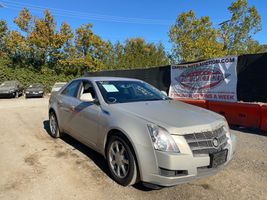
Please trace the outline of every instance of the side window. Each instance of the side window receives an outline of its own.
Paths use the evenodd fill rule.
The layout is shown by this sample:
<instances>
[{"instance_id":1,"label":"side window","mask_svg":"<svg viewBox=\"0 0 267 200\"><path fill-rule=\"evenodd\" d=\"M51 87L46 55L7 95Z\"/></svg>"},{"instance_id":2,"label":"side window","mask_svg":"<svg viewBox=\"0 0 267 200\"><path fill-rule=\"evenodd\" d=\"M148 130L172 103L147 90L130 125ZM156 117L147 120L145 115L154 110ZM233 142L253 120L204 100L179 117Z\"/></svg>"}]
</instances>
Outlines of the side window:
<instances>
[{"instance_id":1,"label":"side window","mask_svg":"<svg viewBox=\"0 0 267 200\"><path fill-rule=\"evenodd\" d=\"M76 80L78 81L74 81L63 90L61 94L68 96L75 97L77 97L77 93L80 83L80 81Z\"/></svg>"},{"instance_id":2,"label":"side window","mask_svg":"<svg viewBox=\"0 0 267 200\"><path fill-rule=\"evenodd\" d=\"M86 94L87 98L91 99L92 102L95 98L96 100L96 94L93 86L92 83L91 83L88 81L83 81L81 85L80 93L79 97L80 95L80 99L84 94L85 96Z\"/></svg>"}]
</instances>

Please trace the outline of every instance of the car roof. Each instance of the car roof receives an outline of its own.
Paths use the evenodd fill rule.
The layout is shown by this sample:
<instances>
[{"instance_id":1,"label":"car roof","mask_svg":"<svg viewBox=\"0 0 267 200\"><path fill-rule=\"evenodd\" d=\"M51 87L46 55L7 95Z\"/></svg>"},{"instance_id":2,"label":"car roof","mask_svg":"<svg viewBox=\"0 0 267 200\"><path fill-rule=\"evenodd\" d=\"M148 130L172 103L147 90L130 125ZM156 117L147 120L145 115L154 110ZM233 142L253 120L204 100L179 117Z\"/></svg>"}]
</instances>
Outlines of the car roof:
<instances>
[{"instance_id":1,"label":"car roof","mask_svg":"<svg viewBox=\"0 0 267 200\"><path fill-rule=\"evenodd\" d=\"M84 80L84 79L88 80L96 82L94 81L142 81L137 79L132 78L116 77L110 77L100 76L98 77L81 77L74 80L80 80L80 79Z\"/></svg>"}]
</instances>

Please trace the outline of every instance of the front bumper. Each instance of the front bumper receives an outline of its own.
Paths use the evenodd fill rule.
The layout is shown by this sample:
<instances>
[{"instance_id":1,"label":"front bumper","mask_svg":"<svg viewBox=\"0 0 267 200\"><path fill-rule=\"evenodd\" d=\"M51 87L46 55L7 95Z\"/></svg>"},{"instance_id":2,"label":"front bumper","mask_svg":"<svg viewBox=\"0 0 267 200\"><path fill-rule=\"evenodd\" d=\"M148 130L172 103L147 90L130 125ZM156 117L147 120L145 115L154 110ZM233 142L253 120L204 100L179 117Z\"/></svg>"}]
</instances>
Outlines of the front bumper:
<instances>
[{"instance_id":1,"label":"front bumper","mask_svg":"<svg viewBox=\"0 0 267 200\"><path fill-rule=\"evenodd\" d=\"M30 97L43 97L44 93L25 93L25 95L27 98Z\"/></svg>"},{"instance_id":2,"label":"front bumper","mask_svg":"<svg viewBox=\"0 0 267 200\"><path fill-rule=\"evenodd\" d=\"M210 155L200 155L194 156L187 145L182 146L182 153L176 154L178 153L170 153L158 151L155 151L155 155L157 162L158 172L151 173L144 175L143 180L145 182L151 183L156 185L165 186L172 186L183 183L186 183L199 178L208 176L213 175L229 163L232 158L235 151L236 145L236 140L235 135L231 134L231 136L225 149L228 149L227 159L225 163L215 168L207 168L210 164ZM172 176L166 175L166 171L178 172Z\"/></svg>"},{"instance_id":3,"label":"front bumper","mask_svg":"<svg viewBox=\"0 0 267 200\"><path fill-rule=\"evenodd\" d=\"M15 92L0 92L0 98L8 98L15 97Z\"/></svg>"}]
</instances>

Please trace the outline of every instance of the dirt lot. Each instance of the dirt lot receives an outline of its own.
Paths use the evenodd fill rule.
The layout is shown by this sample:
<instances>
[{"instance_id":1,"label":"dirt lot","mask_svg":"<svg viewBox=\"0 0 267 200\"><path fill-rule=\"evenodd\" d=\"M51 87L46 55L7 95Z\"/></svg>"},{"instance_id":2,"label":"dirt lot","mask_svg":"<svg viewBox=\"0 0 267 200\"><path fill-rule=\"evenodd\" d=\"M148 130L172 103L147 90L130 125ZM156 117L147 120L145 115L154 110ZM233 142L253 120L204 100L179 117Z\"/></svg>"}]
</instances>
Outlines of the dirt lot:
<instances>
[{"instance_id":1,"label":"dirt lot","mask_svg":"<svg viewBox=\"0 0 267 200\"><path fill-rule=\"evenodd\" d=\"M49 199L137 199L210 199L267 199L267 137L257 131L245 130L232 130L237 134L238 142L237 151L233 160L224 170L220 171L217 175L190 183L176 186L159 190L147 190L140 185L133 187L123 187L114 182L108 175L107 168L105 161L101 156L70 137L54 140L47 133L48 124L47 111L48 99L26 99L22 98L16 99L0 99L0 199L26 199L24 200Z\"/></svg>"}]
</instances>

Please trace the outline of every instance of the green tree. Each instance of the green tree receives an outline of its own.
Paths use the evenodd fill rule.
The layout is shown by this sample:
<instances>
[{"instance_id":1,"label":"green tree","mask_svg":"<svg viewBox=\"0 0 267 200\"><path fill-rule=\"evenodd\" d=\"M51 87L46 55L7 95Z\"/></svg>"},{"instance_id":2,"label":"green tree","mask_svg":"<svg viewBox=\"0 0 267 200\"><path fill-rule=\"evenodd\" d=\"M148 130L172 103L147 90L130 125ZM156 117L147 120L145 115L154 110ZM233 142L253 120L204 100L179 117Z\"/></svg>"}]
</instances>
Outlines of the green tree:
<instances>
[{"instance_id":1,"label":"green tree","mask_svg":"<svg viewBox=\"0 0 267 200\"><path fill-rule=\"evenodd\" d=\"M23 8L20 12L18 17L13 20L18 26L21 30L25 32L24 36L21 36L24 41L24 49L22 53L24 54L24 65L26 62L28 66L31 66L37 69L41 69L42 67L47 66L55 70L59 73L61 73L62 69L59 65L59 61L66 58L70 53L74 51L72 43L73 34L69 25L65 22L62 23L59 31L56 30L56 23L52 15L49 10L44 10L44 17L39 18L35 17L33 18L28 9ZM11 45L10 47L16 47Z\"/></svg>"},{"instance_id":2,"label":"green tree","mask_svg":"<svg viewBox=\"0 0 267 200\"><path fill-rule=\"evenodd\" d=\"M174 25L170 29L169 34L170 40L173 45L173 55L177 62L187 62L191 61L207 59L220 56L224 54L223 49L223 44L217 41L218 35L218 31L212 27L212 23L210 21L209 17L206 16L199 19L196 17L194 12L191 10L187 13L185 12L178 16Z\"/></svg>"},{"instance_id":3,"label":"green tree","mask_svg":"<svg viewBox=\"0 0 267 200\"><path fill-rule=\"evenodd\" d=\"M65 22L64 21L61 25L60 29L60 33L62 40L63 46L62 44L63 50L63 54L65 54L65 56L70 56L74 55L75 49L73 44L72 41L74 35L72 31L70 26Z\"/></svg>"},{"instance_id":4,"label":"green tree","mask_svg":"<svg viewBox=\"0 0 267 200\"><path fill-rule=\"evenodd\" d=\"M0 56L4 56L5 46L4 39L8 34L8 29L7 24L5 20L0 20Z\"/></svg>"},{"instance_id":5,"label":"green tree","mask_svg":"<svg viewBox=\"0 0 267 200\"><path fill-rule=\"evenodd\" d=\"M20 29L25 32L29 32L31 28L32 18L32 16L27 8L23 8L20 12L18 17L14 19L14 23L17 24Z\"/></svg>"},{"instance_id":6,"label":"green tree","mask_svg":"<svg viewBox=\"0 0 267 200\"><path fill-rule=\"evenodd\" d=\"M10 31L3 39L6 56L7 54L9 58L12 62L14 67L15 65L22 66L29 64L27 63L26 62L28 54L27 56L27 54L29 51L25 38L17 31Z\"/></svg>"},{"instance_id":7,"label":"green tree","mask_svg":"<svg viewBox=\"0 0 267 200\"><path fill-rule=\"evenodd\" d=\"M102 69L104 67L104 63L103 62L108 52L111 48L110 43L103 40L100 37L93 33L92 28L92 24L85 24L76 29L75 42L75 46L77 51L77 55L84 60L84 65L86 65L90 70L94 71Z\"/></svg>"},{"instance_id":8,"label":"green tree","mask_svg":"<svg viewBox=\"0 0 267 200\"><path fill-rule=\"evenodd\" d=\"M33 48L34 57L39 61L44 64L53 65L55 64L57 58L56 57L55 52L60 46L58 41L59 39L56 34L55 30L56 26L56 24L53 17L50 12L51 11L45 10L44 13L44 17L42 18L35 18L34 21L34 25L32 30L29 34L28 39L30 44Z\"/></svg>"},{"instance_id":9,"label":"green tree","mask_svg":"<svg viewBox=\"0 0 267 200\"><path fill-rule=\"evenodd\" d=\"M165 52L162 44L160 43L157 45L153 43L149 43L145 42L145 40L141 38L133 38L131 39L127 39L124 44L117 42L113 47L110 54L111 58L111 63L108 65L110 69L120 69L124 68L128 69L135 68L150 67L162 65L165 65L169 63Z\"/></svg>"},{"instance_id":10,"label":"green tree","mask_svg":"<svg viewBox=\"0 0 267 200\"><path fill-rule=\"evenodd\" d=\"M231 15L231 19L222 23L220 28L221 36L224 46L224 50L229 54L237 55L245 53L258 53L262 50L258 42L252 40L252 36L256 33L261 30L261 18L254 5L249 8L247 0L237 0L231 4L231 5L228 9ZM253 48L251 52L251 44ZM258 51L254 50L258 49Z\"/></svg>"}]
</instances>

